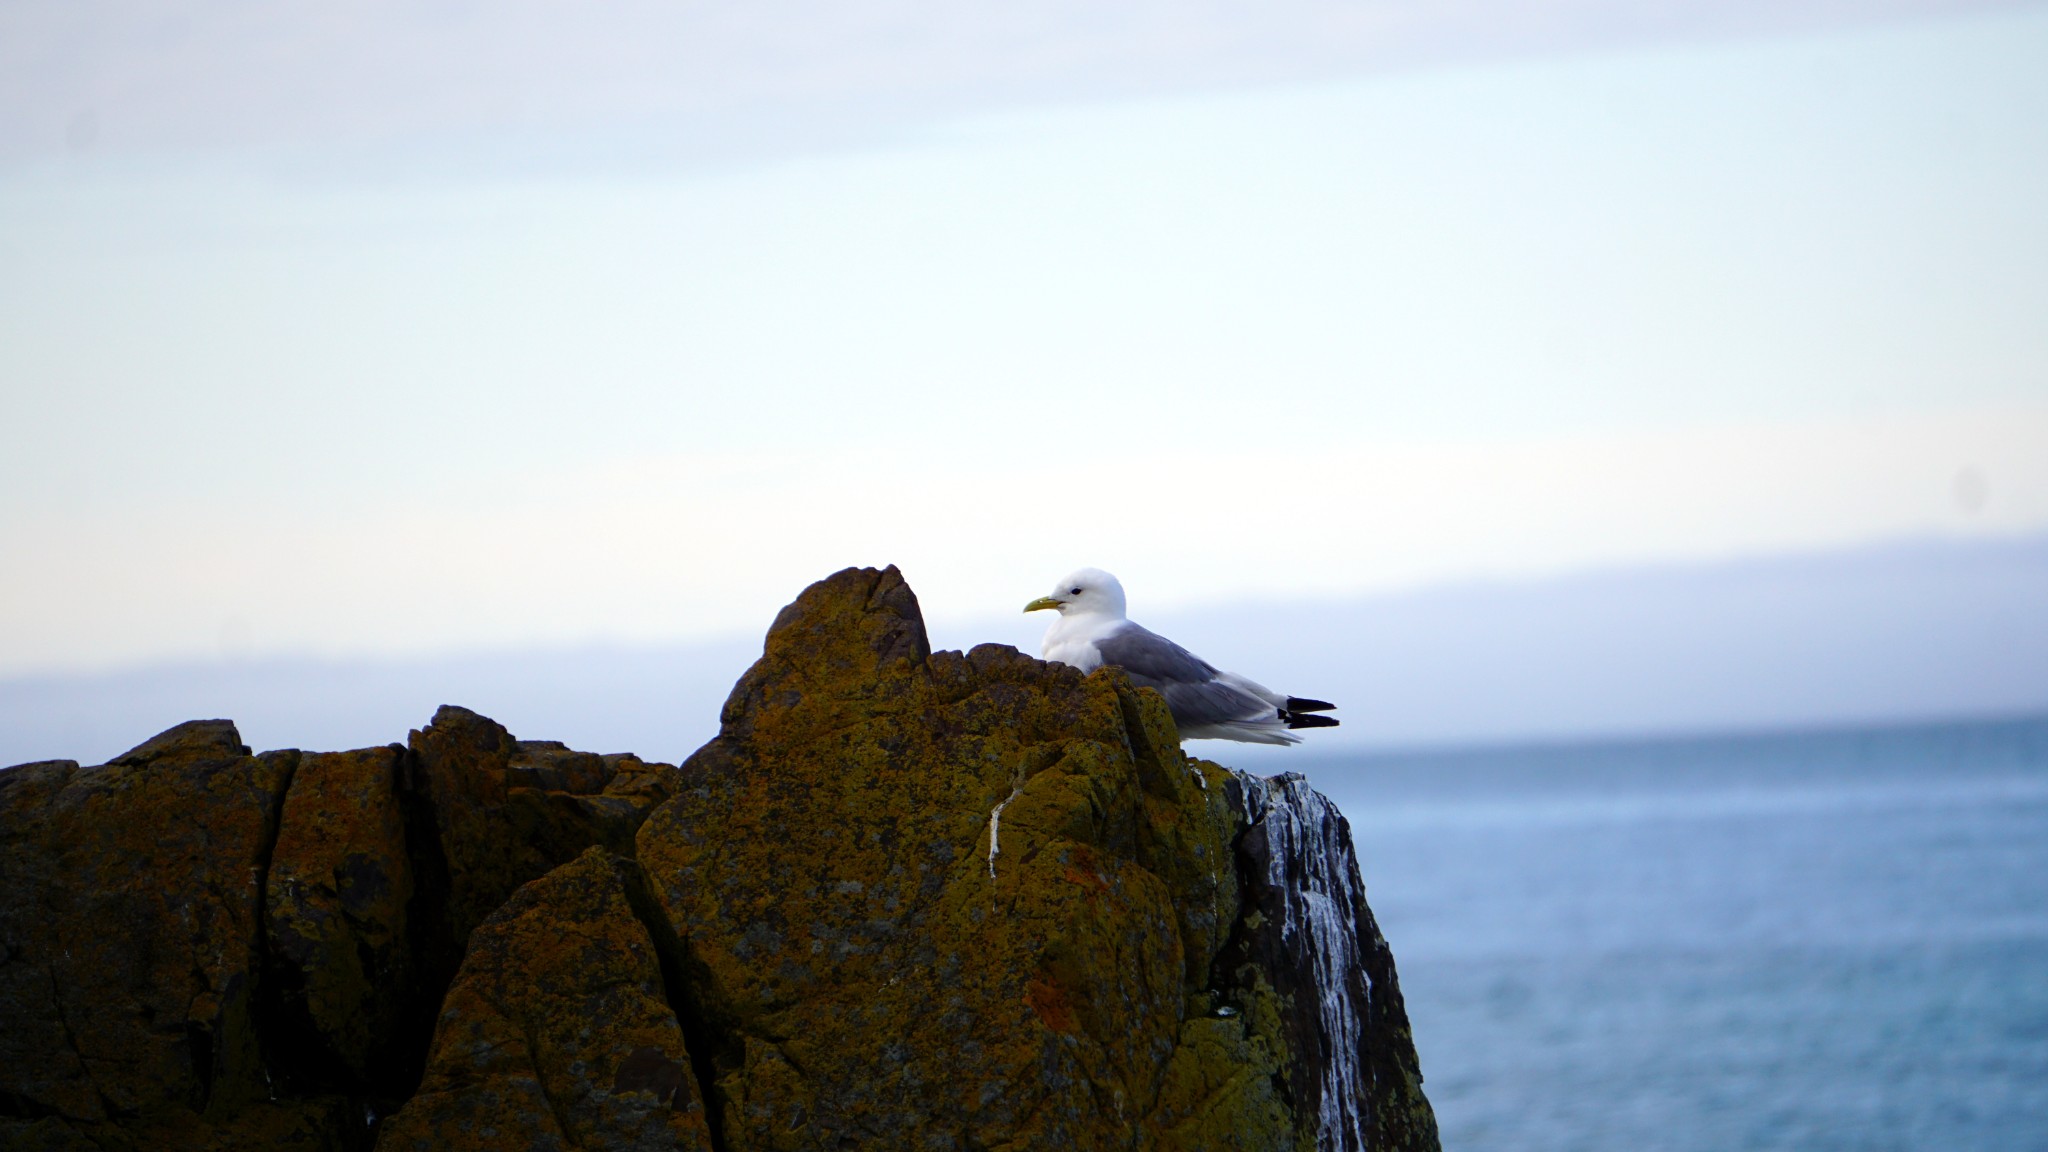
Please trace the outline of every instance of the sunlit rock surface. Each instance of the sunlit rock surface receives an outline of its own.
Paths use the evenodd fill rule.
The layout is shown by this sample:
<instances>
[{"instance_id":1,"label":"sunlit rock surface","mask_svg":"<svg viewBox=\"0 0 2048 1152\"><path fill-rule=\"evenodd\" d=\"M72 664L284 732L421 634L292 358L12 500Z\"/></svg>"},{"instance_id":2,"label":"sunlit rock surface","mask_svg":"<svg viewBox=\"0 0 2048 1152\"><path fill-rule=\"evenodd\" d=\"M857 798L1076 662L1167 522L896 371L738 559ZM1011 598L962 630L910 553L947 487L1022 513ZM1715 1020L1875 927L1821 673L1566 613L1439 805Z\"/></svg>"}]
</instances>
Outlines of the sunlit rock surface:
<instances>
[{"instance_id":1,"label":"sunlit rock surface","mask_svg":"<svg viewBox=\"0 0 2048 1152\"><path fill-rule=\"evenodd\" d=\"M1261 779L1183 756L1165 704L1111 668L1088 676L996 646L931 654L913 593L893 569L838 572L785 608L723 710L721 734L679 768L518 740L487 718L445 707L405 744L345 753L248 753L226 721L185 724L105 766L43 763L0 772L0 1148L1175 1149L1434 1149L1437 1143L1387 946L1372 921L1343 818L1297 776Z\"/></svg>"}]
</instances>

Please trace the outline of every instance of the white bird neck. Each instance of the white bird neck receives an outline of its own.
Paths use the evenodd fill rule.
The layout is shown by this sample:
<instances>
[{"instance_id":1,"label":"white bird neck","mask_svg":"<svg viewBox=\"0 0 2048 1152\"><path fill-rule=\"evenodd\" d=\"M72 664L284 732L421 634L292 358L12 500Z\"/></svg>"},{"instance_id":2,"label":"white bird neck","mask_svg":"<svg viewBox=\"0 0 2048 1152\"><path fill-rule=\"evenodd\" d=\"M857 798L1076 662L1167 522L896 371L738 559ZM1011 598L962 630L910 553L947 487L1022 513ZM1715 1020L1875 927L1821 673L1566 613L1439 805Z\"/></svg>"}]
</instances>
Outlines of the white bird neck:
<instances>
[{"instance_id":1,"label":"white bird neck","mask_svg":"<svg viewBox=\"0 0 2048 1152\"><path fill-rule=\"evenodd\" d=\"M1101 635L1124 623L1126 618L1119 612L1098 610L1078 612L1062 612L1049 628L1045 639L1048 646L1067 640L1093 638Z\"/></svg>"}]
</instances>

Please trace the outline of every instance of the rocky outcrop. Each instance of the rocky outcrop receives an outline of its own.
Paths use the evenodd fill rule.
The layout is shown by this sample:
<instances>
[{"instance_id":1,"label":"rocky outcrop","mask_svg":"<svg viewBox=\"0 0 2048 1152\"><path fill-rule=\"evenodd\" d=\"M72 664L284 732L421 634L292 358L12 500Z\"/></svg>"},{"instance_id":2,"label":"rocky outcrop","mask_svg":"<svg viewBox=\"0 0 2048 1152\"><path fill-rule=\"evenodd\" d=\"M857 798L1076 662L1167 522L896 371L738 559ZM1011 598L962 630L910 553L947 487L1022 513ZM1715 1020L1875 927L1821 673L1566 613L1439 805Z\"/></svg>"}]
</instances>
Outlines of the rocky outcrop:
<instances>
[{"instance_id":1,"label":"rocky outcrop","mask_svg":"<svg viewBox=\"0 0 2048 1152\"><path fill-rule=\"evenodd\" d=\"M406 746L337 753L249 753L228 721L190 721L97 768L56 761L0 771L0 1148L368 1148L377 1115L396 1109L419 1086L437 1009L476 926L515 891L596 845L625 844L674 778L675 768L515 741L492 721L447 707Z\"/></svg>"},{"instance_id":2,"label":"rocky outcrop","mask_svg":"<svg viewBox=\"0 0 2048 1152\"><path fill-rule=\"evenodd\" d=\"M297 753L252 756L226 721L196 721L179 726L95 770L64 761L24 766L0 774L0 1095L9 1142L19 1146L120 1148L314 1146L332 1125L336 1101L318 1096L273 1102L263 1077L257 1009L265 872Z\"/></svg>"},{"instance_id":3,"label":"rocky outcrop","mask_svg":"<svg viewBox=\"0 0 2048 1152\"><path fill-rule=\"evenodd\" d=\"M1013 1149L1435 1149L1436 1140L1388 951L1371 918L1342 817L1297 776L1263 780L1184 756L1164 701L1111 669L1086 676L997 646L932 654L913 593L892 570L847 570L813 586L781 613L724 709L720 735L678 768L517 740L485 717L445 707L405 744L341 753L250 753L224 720L185 724L106 765L36 764L0 772L0 1148Z\"/></svg>"}]
</instances>

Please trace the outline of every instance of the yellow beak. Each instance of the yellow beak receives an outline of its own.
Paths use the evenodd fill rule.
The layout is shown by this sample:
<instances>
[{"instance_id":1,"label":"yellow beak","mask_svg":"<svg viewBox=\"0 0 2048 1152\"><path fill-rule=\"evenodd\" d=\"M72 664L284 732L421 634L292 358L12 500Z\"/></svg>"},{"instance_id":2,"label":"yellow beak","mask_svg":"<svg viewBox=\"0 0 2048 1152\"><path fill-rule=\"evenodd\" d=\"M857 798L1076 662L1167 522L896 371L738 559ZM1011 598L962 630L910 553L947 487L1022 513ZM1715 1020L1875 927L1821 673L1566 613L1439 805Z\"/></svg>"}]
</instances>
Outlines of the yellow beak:
<instances>
[{"instance_id":1,"label":"yellow beak","mask_svg":"<svg viewBox=\"0 0 2048 1152\"><path fill-rule=\"evenodd\" d=\"M1028 613L1043 610L1055 610L1059 608L1062 602L1048 595L1032 601L1025 606L1024 612Z\"/></svg>"}]
</instances>

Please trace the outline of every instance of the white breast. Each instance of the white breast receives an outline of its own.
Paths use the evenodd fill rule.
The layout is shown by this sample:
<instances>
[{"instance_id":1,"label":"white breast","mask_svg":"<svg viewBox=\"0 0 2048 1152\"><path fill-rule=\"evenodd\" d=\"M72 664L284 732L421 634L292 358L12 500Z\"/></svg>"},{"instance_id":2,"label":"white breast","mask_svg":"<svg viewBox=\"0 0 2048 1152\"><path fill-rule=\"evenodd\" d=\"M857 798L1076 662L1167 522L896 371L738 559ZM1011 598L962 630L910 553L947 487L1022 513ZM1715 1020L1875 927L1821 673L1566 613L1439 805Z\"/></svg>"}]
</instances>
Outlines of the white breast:
<instances>
[{"instance_id":1,"label":"white breast","mask_svg":"<svg viewBox=\"0 0 2048 1152\"><path fill-rule=\"evenodd\" d=\"M1067 664L1087 673L1102 665L1102 658L1095 641L1110 635L1126 623L1122 618L1096 614L1078 614L1060 616L1046 632L1042 648L1042 659Z\"/></svg>"}]
</instances>

